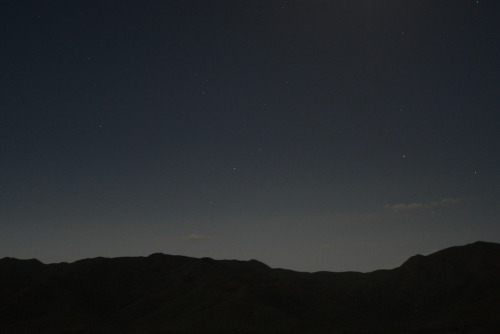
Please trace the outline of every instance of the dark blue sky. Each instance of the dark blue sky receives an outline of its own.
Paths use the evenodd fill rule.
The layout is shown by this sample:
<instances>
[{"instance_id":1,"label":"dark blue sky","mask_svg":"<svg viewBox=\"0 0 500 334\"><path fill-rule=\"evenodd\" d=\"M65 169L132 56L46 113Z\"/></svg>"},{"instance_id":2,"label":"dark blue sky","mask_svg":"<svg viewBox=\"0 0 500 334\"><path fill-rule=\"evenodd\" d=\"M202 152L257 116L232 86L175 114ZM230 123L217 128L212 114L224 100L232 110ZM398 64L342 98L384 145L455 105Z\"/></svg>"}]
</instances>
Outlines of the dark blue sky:
<instances>
[{"instance_id":1,"label":"dark blue sky","mask_svg":"<svg viewBox=\"0 0 500 334\"><path fill-rule=\"evenodd\" d=\"M45 262L73 261L84 257L146 255L155 252L217 258L258 259L272 266L308 271L369 270L394 267L412 255L479 240L500 242L500 116L499 67L500 5L496 0L264 1L70 1L2 1L0 5L0 173L0 257L38 258Z\"/></svg>"}]
</instances>

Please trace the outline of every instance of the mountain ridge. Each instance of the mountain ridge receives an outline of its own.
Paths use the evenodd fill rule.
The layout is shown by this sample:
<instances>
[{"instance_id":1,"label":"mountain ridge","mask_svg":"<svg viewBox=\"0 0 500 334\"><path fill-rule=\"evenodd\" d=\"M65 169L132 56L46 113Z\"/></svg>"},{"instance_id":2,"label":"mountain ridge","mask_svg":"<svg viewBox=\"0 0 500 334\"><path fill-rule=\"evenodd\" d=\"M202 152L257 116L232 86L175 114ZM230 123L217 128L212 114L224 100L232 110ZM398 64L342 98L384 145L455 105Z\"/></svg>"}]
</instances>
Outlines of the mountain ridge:
<instances>
[{"instance_id":1,"label":"mountain ridge","mask_svg":"<svg viewBox=\"0 0 500 334\"><path fill-rule=\"evenodd\" d=\"M260 261L218 260L154 253L146 257L91 258L68 263L44 264L36 259L22 260L11 258L0 258L0 333L36 332L41 333L264 333L381 333L400 332L417 333L480 332L500 329L500 287L500 243L477 242L472 244L447 248L425 256L415 254L397 268L364 273L356 272L302 272L270 267Z\"/></svg>"}]
</instances>

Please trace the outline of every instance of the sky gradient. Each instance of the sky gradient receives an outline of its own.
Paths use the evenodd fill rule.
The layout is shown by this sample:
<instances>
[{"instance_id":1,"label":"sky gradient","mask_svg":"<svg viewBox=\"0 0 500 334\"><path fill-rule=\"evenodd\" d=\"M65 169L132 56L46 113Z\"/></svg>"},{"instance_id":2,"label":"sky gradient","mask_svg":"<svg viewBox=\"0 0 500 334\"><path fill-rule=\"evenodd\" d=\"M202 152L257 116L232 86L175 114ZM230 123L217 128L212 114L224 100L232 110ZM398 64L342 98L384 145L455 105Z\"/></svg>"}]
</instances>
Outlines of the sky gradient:
<instances>
[{"instance_id":1,"label":"sky gradient","mask_svg":"<svg viewBox=\"0 0 500 334\"><path fill-rule=\"evenodd\" d=\"M0 230L0 257L36 258L49 263L99 256L145 256L155 252L221 259L258 259L270 266L305 271L364 271L396 267L412 255L481 240L500 243L500 65L500 4L497 0L265 1L53 1L1 1L0 6Z\"/></svg>"}]
</instances>

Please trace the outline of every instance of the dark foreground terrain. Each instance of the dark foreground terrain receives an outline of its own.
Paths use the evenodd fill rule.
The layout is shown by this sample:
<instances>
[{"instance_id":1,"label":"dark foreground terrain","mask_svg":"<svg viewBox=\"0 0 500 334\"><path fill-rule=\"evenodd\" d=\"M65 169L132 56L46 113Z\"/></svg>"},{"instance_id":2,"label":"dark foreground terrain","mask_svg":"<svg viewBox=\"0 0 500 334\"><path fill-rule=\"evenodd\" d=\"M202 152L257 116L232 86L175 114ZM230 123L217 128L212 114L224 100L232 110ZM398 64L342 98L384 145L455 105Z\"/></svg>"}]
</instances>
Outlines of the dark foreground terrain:
<instances>
[{"instance_id":1,"label":"dark foreground terrain","mask_svg":"<svg viewBox=\"0 0 500 334\"><path fill-rule=\"evenodd\" d=\"M44 264L36 260L21 260L6 258L0 259L0 333L500 333L500 244L478 242L464 246L449 248L427 256L414 256L396 269L362 273L349 272L341 273L322 272L306 273L271 268L257 261L239 261L203 259L155 254L146 257L86 259L72 263Z\"/></svg>"}]
</instances>

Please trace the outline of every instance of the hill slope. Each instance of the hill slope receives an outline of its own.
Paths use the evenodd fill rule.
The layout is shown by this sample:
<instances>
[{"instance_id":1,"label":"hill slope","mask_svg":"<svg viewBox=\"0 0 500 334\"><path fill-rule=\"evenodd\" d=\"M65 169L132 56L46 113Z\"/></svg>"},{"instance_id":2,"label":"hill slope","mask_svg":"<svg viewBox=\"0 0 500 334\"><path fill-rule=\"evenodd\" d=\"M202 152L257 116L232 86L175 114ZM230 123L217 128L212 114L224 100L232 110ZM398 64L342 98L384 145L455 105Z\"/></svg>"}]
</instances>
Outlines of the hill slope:
<instances>
[{"instance_id":1,"label":"hill slope","mask_svg":"<svg viewBox=\"0 0 500 334\"><path fill-rule=\"evenodd\" d=\"M427 256L415 255L398 268L367 273L334 273L328 272L306 273L271 268L257 261L214 260L155 254L146 257L85 259L73 263L45 264L35 260L0 259L0 333L274 333L420 333L463 333L500 331L500 244L478 242L470 245L449 248Z\"/></svg>"}]
</instances>

